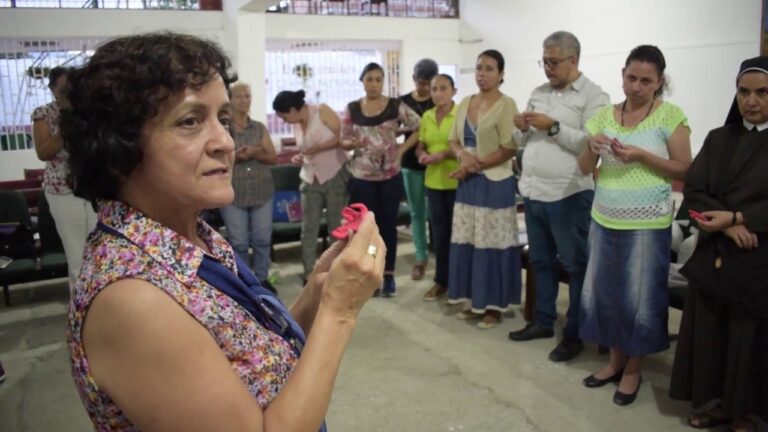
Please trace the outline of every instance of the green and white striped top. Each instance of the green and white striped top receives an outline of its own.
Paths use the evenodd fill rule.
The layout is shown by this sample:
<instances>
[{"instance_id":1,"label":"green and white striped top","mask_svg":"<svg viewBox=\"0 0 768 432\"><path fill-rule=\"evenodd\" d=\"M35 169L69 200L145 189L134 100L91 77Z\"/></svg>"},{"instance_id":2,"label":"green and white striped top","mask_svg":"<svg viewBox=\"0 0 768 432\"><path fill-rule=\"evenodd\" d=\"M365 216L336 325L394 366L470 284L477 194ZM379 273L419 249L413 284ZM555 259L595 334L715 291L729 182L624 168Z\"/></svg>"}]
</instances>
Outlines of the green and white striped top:
<instances>
[{"instance_id":1,"label":"green and white striped top","mask_svg":"<svg viewBox=\"0 0 768 432\"><path fill-rule=\"evenodd\" d=\"M660 229L669 227L673 219L673 206L671 194L671 179L663 177L640 163L625 163L614 157L610 152L601 156L601 164L599 168L592 211L592 219L606 228L621 230L648 229ZM689 128L687 117L679 107L669 102L663 102L656 110L635 127L629 128L621 126L614 118L612 105L608 105L597 112L586 124L586 128L591 135L603 134L608 137L618 139L620 142L638 147L659 157L669 159L667 141L679 125Z\"/></svg>"}]
</instances>

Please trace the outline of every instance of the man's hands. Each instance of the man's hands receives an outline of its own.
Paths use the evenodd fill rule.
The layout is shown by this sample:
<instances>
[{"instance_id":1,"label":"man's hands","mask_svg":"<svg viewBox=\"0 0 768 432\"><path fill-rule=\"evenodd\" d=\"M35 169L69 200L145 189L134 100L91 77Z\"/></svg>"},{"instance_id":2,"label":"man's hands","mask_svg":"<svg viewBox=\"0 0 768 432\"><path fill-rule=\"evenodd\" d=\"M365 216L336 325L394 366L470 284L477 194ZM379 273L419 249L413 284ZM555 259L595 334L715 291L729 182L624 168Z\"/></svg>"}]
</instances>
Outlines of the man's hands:
<instances>
[{"instance_id":1,"label":"man's hands","mask_svg":"<svg viewBox=\"0 0 768 432\"><path fill-rule=\"evenodd\" d=\"M546 114L527 111L512 117L516 127L525 133L531 126L540 131L548 131L554 123L554 120Z\"/></svg>"}]
</instances>

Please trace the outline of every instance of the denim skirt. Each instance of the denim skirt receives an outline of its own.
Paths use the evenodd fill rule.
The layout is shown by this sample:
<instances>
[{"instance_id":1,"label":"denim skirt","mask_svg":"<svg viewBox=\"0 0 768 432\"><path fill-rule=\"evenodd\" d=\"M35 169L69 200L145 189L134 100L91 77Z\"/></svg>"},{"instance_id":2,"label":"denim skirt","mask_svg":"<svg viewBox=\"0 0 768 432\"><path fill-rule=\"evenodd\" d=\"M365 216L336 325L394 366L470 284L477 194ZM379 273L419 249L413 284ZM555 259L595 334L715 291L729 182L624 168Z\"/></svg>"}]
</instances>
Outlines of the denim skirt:
<instances>
[{"instance_id":1,"label":"denim skirt","mask_svg":"<svg viewBox=\"0 0 768 432\"><path fill-rule=\"evenodd\" d=\"M668 324L668 276L670 265L671 229L614 230L604 227L592 221L589 235L590 254L582 292L580 319L580 337L588 341L619 349L630 357L637 357L669 349Z\"/></svg>"}]
</instances>

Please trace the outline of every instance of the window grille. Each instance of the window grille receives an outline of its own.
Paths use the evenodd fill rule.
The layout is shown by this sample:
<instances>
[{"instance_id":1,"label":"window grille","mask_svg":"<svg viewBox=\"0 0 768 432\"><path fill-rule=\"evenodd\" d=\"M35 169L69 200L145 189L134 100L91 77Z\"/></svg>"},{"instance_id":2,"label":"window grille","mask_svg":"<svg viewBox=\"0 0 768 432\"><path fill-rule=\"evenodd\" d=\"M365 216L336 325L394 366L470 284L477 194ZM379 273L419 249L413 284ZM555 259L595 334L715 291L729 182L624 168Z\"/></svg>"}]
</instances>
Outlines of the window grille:
<instances>
[{"instance_id":1,"label":"window grille","mask_svg":"<svg viewBox=\"0 0 768 432\"><path fill-rule=\"evenodd\" d=\"M379 43L279 41L272 41L267 43L266 64L266 95L265 99L267 116L266 123L271 134L279 136L293 136L293 126L285 123L273 113L272 102L277 93L284 90L296 91L302 89L306 92L306 101L311 104L324 103L342 115L348 102L364 96L363 84L359 81L360 74L367 63L374 62L381 64L385 71L384 94L396 98L399 94L399 43Z\"/></svg>"},{"instance_id":2,"label":"window grille","mask_svg":"<svg viewBox=\"0 0 768 432\"><path fill-rule=\"evenodd\" d=\"M200 0L0 0L0 8L65 8L88 9L164 9L187 10L210 9L221 10L221 6L220 2L204 2L202 6ZM213 7L207 7L210 3Z\"/></svg>"},{"instance_id":3,"label":"window grille","mask_svg":"<svg viewBox=\"0 0 768 432\"><path fill-rule=\"evenodd\" d=\"M36 107L49 103L54 99L47 86L48 81L47 77L50 69L56 66L65 66L72 67L81 66L93 54L93 50L100 40L90 39L55 40L20 40L6 39L0 41L0 151L25 150L33 147L31 136L32 129L31 114Z\"/></svg>"},{"instance_id":4,"label":"window grille","mask_svg":"<svg viewBox=\"0 0 768 432\"><path fill-rule=\"evenodd\" d=\"M267 12L280 13L330 15L367 15L397 17L443 18L459 18L459 4L458 0L284 0L274 3Z\"/></svg>"}]
</instances>

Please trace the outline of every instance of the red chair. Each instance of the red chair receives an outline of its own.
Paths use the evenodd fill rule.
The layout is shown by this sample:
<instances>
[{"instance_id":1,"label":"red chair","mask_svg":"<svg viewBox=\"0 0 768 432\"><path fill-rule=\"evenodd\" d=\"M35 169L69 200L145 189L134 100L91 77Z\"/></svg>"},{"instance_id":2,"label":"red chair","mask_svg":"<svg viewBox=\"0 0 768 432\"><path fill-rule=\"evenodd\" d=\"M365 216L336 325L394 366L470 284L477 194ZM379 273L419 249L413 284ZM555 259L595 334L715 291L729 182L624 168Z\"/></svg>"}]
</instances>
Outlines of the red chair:
<instances>
[{"instance_id":1,"label":"red chair","mask_svg":"<svg viewBox=\"0 0 768 432\"><path fill-rule=\"evenodd\" d=\"M0 181L0 190L16 190L21 192L26 199L28 207L32 213L36 213L36 208L38 204L38 198L42 188L42 178L34 178L32 179L4 181Z\"/></svg>"},{"instance_id":2,"label":"red chair","mask_svg":"<svg viewBox=\"0 0 768 432\"><path fill-rule=\"evenodd\" d=\"M24 169L24 179L33 179L42 181L45 170L46 169L42 168L40 169Z\"/></svg>"}]
</instances>

